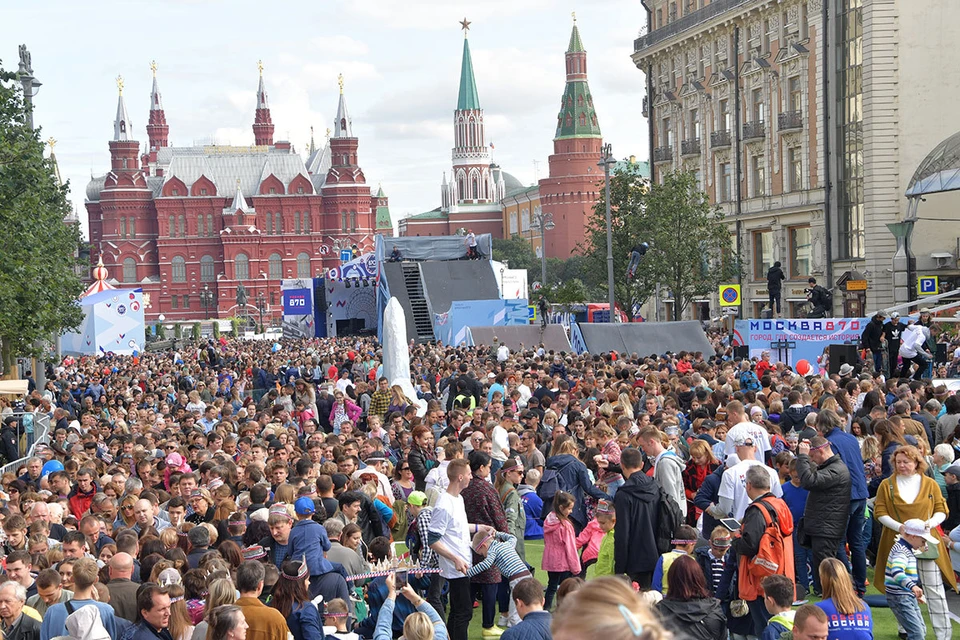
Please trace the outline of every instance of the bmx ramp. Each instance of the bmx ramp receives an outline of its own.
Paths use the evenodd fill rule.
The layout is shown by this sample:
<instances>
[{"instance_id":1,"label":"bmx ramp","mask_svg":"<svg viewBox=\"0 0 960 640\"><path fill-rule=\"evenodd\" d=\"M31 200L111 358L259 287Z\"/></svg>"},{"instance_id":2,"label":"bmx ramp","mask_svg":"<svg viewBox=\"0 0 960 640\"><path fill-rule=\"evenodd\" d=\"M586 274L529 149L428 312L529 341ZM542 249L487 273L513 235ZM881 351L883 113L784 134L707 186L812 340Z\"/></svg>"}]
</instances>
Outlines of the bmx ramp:
<instances>
[{"instance_id":1,"label":"bmx ramp","mask_svg":"<svg viewBox=\"0 0 960 640\"><path fill-rule=\"evenodd\" d=\"M521 343L525 348L532 348L542 343L547 351L571 353L572 348L564 328L560 325L555 324L549 325L541 332L541 326L537 325L519 325L470 327L471 334L475 345L492 346L493 338L497 337L500 343L505 344L513 351L519 351Z\"/></svg>"},{"instance_id":2,"label":"bmx ramp","mask_svg":"<svg viewBox=\"0 0 960 640\"><path fill-rule=\"evenodd\" d=\"M661 355L668 351L675 353L682 351L700 351L709 356L713 354L714 350L707 338L699 322L694 321L651 323L578 323L578 327L583 337L588 352L593 354L606 353L613 351L629 354L636 353L640 356L647 356L653 354Z\"/></svg>"},{"instance_id":3,"label":"bmx ramp","mask_svg":"<svg viewBox=\"0 0 960 640\"><path fill-rule=\"evenodd\" d=\"M420 270L425 294L429 301L430 308L434 314L438 314L448 312L453 301L478 300L498 300L500 296L496 278L489 260L460 260L456 261L427 261L419 263Z\"/></svg>"}]
</instances>

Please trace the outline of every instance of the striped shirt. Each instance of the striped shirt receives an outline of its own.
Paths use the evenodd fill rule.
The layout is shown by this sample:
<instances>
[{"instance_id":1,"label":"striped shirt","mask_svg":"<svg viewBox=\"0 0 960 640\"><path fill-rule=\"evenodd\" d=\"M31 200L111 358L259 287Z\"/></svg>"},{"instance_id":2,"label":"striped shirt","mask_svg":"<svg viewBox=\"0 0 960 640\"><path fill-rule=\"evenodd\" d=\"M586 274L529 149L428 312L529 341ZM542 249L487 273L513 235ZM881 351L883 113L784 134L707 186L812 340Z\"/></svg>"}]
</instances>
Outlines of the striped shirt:
<instances>
[{"instance_id":1,"label":"striped shirt","mask_svg":"<svg viewBox=\"0 0 960 640\"><path fill-rule=\"evenodd\" d=\"M716 598L724 568L724 555L718 558L710 552L711 570L711 575L712 581L711 588L711 592Z\"/></svg>"},{"instance_id":2,"label":"striped shirt","mask_svg":"<svg viewBox=\"0 0 960 640\"><path fill-rule=\"evenodd\" d=\"M495 539L491 541L485 558L479 563L473 566L467 573L467 577L473 577L495 565L503 576L509 579L524 572L530 572L527 566L520 558L516 550L517 539L511 534L498 532Z\"/></svg>"},{"instance_id":3,"label":"striped shirt","mask_svg":"<svg viewBox=\"0 0 960 640\"><path fill-rule=\"evenodd\" d=\"M890 550L886 565L884 583L887 593L894 593L895 595L906 594L912 595L913 586L918 586L918 580L917 559L913 547L900 536Z\"/></svg>"},{"instance_id":4,"label":"striped shirt","mask_svg":"<svg viewBox=\"0 0 960 640\"><path fill-rule=\"evenodd\" d=\"M417 530L421 540L421 544L419 556L419 563L425 568L436 568L439 566L437 554L428 544L429 534L429 530L432 518L433 508L424 506L418 515L416 520Z\"/></svg>"}]
</instances>

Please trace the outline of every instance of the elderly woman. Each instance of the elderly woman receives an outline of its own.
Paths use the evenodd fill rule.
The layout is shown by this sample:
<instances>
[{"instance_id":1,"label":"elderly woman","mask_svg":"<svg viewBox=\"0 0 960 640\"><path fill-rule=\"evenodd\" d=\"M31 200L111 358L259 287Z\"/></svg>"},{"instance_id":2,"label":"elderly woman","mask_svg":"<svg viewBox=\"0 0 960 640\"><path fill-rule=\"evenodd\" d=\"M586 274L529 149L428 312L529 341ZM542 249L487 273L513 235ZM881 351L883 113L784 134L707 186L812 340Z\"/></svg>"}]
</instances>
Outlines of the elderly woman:
<instances>
[{"instance_id":1,"label":"elderly woman","mask_svg":"<svg viewBox=\"0 0 960 640\"><path fill-rule=\"evenodd\" d=\"M223 605L211 610L207 617L208 626L207 640L219 639L228 640L245 640L248 625L242 611L239 606L231 604Z\"/></svg>"},{"instance_id":2,"label":"elderly woman","mask_svg":"<svg viewBox=\"0 0 960 640\"><path fill-rule=\"evenodd\" d=\"M954 448L948 444L938 444L934 447L932 455L927 458L929 474L937 483L946 499L947 496L947 485L943 473L955 460Z\"/></svg>"},{"instance_id":3,"label":"elderly woman","mask_svg":"<svg viewBox=\"0 0 960 640\"><path fill-rule=\"evenodd\" d=\"M878 489L875 507L875 517L884 526L877 554L876 567L885 566L891 548L906 521L910 519L924 520L931 532L939 541L941 537L937 528L947 517L947 506L939 487L935 481L924 474L927 465L918 449L910 445L899 446L892 456L893 474L881 482ZM918 557L918 568L928 603L930 616L937 640L949 640L951 636L951 621L949 617L943 583L947 582L954 591L957 586L949 555L943 545L931 545L931 551L936 554L935 558ZM880 592L885 591L883 583L878 580L875 585Z\"/></svg>"}]
</instances>

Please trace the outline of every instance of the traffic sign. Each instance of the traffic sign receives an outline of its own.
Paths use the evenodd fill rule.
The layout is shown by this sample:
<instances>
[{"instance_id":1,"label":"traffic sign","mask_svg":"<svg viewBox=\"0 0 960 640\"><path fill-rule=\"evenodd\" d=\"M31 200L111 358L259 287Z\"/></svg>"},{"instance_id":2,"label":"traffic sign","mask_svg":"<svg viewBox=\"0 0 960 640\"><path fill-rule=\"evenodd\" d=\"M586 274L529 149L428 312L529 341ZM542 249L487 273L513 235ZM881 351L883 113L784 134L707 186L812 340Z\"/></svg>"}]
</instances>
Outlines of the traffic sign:
<instances>
[{"instance_id":1,"label":"traffic sign","mask_svg":"<svg viewBox=\"0 0 960 640\"><path fill-rule=\"evenodd\" d=\"M725 307L739 306L741 303L741 286L736 284L719 285L719 296L720 306Z\"/></svg>"},{"instance_id":2,"label":"traffic sign","mask_svg":"<svg viewBox=\"0 0 960 640\"><path fill-rule=\"evenodd\" d=\"M939 291L938 276L920 276L918 279L917 289L918 295L924 296L929 295L936 295Z\"/></svg>"},{"instance_id":3,"label":"traffic sign","mask_svg":"<svg viewBox=\"0 0 960 640\"><path fill-rule=\"evenodd\" d=\"M340 262L348 262L352 259L353 253L351 249L340 249Z\"/></svg>"},{"instance_id":4,"label":"traffic sign","mask_svg":"<svg viewBox=\"0 0 960 640\"><path fill-rule=\"evenodd\" d=\"M868 288L868 281L864 280L850 280L846 282L846 291L866 291Z\"/></svg>"},{"instance_id":5,"label":"traffic sign","mask_svg":"<svg viewBox=\"0 0 960 640\"><path fill-rule=\"evenodd\" d=\"M537 310L536 305L527 305L528 313L528 320L533 321L537 320Z\"/></svg>"}]
</instances>

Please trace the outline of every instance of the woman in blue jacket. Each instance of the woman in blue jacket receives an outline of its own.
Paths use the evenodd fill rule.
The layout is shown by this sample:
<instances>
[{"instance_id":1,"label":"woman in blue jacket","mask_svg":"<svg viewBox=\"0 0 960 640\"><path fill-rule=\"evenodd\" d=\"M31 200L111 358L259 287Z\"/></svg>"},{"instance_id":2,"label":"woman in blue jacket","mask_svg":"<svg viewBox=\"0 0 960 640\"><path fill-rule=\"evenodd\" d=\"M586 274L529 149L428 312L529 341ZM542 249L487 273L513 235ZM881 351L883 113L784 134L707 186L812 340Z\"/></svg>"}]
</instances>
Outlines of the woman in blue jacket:
<instances>
[{"instance_id":1,"label":"woman in blue jacket","mask_svg":"<svg viewBox=\"0 0 960 640\"><path fill-rule=\"evenodd\" d=\"M323 637L323 627L317 607L310 599L308 588L308 569L306 564L298 560L284 562L281 567L279 580L274 588L271 606L279 610L286 619L289 630L295 640L316 640Z\"/></svg>"},{"instance_id":2,"label":"woman in blue jacket","mask_svg":"<svg viewBox=\"0 0 960 640\"><path fill-rule=\"evenodd\" d=\"M575 505L570 517L578 534L587 525L587 511L584 499L586 494L598 500L606 500L610 497L594 485L591 481L586 465L578 459L579 449L575 441L569 436L564 435L559 437L554 445L551 456L546 461L544 478L540 482L546 482L548 473L555 472L558 483L558 490L572 494L575 499Z\"/></svg>"}]
</instances>

